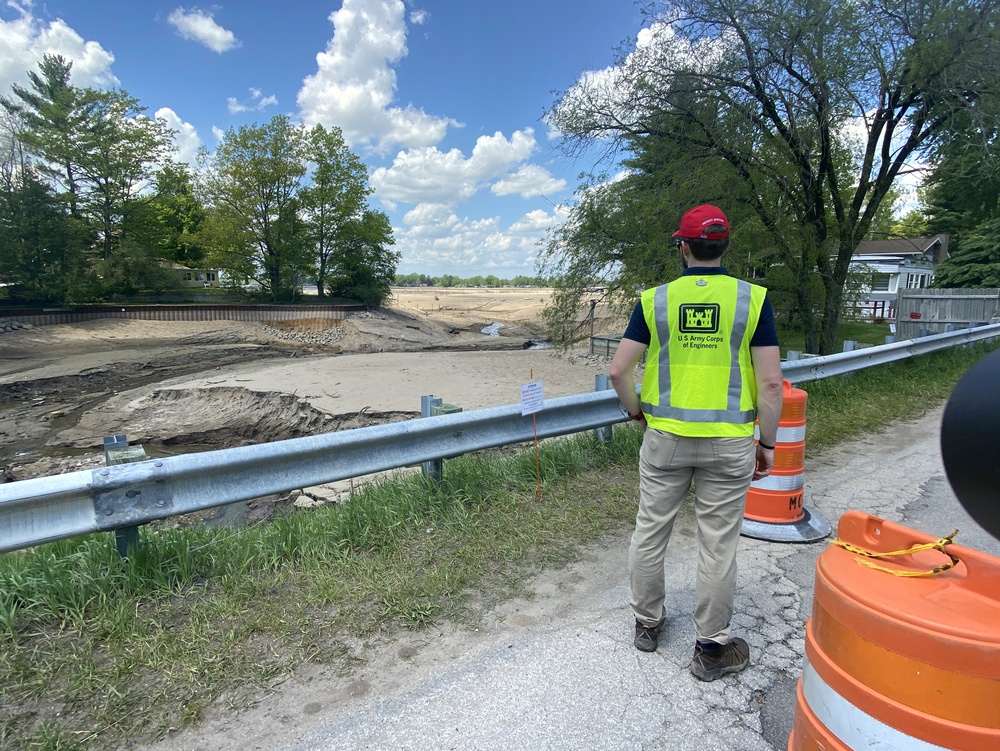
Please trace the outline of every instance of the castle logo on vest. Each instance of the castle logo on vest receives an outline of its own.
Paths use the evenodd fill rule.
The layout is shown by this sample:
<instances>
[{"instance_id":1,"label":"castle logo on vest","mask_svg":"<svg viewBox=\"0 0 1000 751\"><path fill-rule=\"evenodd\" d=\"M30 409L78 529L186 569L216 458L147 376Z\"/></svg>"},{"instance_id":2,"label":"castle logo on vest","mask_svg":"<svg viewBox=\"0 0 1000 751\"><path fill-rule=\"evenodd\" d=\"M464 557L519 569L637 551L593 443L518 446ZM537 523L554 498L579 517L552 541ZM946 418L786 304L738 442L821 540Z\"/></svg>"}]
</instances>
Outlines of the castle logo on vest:
<instances>
[{"instance_id":1,"label":"castle logo on vest","mask_svg":"<svg viewBox=\"0 0 1000 751\"><path fill-rule=\"evenodd\" d=\"M683 304L679 306L679 329L681 333L692 333L696 334L717 333L719 329L720 305L715 303L702 303L700 304Z\"/></svg>"}]
</instances>

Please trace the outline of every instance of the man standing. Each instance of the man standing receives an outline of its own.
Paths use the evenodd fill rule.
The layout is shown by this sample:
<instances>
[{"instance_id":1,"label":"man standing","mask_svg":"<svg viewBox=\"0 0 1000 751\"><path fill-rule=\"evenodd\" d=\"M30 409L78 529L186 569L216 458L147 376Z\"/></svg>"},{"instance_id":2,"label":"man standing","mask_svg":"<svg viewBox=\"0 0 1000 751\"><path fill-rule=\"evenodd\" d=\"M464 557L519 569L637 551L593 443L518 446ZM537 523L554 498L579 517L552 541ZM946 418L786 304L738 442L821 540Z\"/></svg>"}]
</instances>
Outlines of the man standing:
<instances>
[{"instance_id":1,"label":"man standing","mask_svg":"<svg viewBox=\"0 0 1000 751\"><path fill-rule=\"evenodd\" d=\"M610 378L625 410L645 430L640 456L640 501L629 556L632 612L635 618L635 646L642 651L654 652L666 618L664 574L665 555L675 518L694 479L698 545L697 602L694 617L696 644L690 670L698 679L709 681L744 669L750 660L747 641L729 635L736 576L736 553L750 480L768 476L774 464L773 452L782 403L782 380L778 342L772 309L764 288L729 276L720 259L729 245L730 225L720 208L705 204L686 211L674 236L686 269L677 280L643 292L611 365ZM641 396L636 395L633 369L648 346ZM759 422L759 442L754 441L755 416Z\"/></svg>"}]
</instances>

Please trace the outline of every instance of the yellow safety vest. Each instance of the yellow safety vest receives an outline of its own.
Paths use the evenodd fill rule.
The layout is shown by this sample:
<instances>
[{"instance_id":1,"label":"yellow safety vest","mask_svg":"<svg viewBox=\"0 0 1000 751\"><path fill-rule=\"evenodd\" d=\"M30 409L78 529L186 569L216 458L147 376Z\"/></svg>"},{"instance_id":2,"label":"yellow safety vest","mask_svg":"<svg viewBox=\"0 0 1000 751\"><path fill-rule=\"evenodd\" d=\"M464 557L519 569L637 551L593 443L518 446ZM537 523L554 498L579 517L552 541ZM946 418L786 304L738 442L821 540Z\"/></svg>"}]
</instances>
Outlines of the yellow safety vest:
<instances>
[{"instance_id":1,"label":"yellow safety vest","mask_svg":"<svg viewBox=\"0 0 1000 751\"><path fill-rule=\"evenodd\" d=\"M756 414L756 383L748 346L757 326L766 294L765 288L722 274L688 275L664 285L646 290L641 297L642 309L651 337L640 397L642 410L650 427L684 436L703 437L748 436L753 434Z\"/></svg>"}]
</instances>

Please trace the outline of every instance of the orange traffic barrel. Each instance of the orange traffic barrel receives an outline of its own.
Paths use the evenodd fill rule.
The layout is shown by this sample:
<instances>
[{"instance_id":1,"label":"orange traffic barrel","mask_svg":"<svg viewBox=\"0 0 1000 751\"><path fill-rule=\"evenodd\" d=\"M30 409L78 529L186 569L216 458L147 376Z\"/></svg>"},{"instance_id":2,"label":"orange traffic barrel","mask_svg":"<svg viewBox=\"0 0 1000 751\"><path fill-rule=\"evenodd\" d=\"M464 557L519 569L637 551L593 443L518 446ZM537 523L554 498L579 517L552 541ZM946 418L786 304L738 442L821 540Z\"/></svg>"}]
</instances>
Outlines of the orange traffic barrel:
<instances>
[{"instance_id":1,"label":"orange traffic barrel","mask_svg":"<svg viewBox=\"0 0 1000 751\"><path fill-rule=\"evenodd\" d=\"M855 548L830 547L817 560L812 615L807 623L803 673L798 685L794 724L788 743L789 751L847 751L855 749L983 751L1000 748L1000 558L950 543L858 511L849 511L839 520L839 543Z\"/></svg>"},{"instance_id":2,"label":"orange traffic barrel","mask_svg":"<svg viewBox=\"0 0 1000 751\"><path fill-rule=\"evenodd\" d=\"M769 476L752 482L748 491L741 533L746 536L777 542L813 542L828 537L833 526L821 515L804 507L804 468L807 392L793 387L787 379L783 383L783 405L776 437L774 455L774 466Z\"/></svg>"}]
</instances>

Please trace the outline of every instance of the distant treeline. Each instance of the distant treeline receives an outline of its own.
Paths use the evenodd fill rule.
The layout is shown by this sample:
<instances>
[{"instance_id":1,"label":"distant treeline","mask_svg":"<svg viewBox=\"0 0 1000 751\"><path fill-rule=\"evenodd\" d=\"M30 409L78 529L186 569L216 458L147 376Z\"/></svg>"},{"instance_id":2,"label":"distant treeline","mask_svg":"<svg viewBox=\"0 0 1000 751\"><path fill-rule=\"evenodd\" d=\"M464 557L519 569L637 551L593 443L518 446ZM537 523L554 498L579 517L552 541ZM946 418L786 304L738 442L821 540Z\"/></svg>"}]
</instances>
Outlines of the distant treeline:
<instances>
[{"instance_id":1,"label":"distant treeline","mask_svg":"<svg viewBox=\"0 0 1000 751\"><path fill-rule=\"evenodd\" d=\"M511 279L505 279L492 275L463 278L448 274L441 276L433 277L423 274L395 274L395 286L458 287L488 287L492 288L507 287L548 287L553 286L553 281L545 277L531 277L523 275L516 276Z\"/></svg>"}]
</instances>

